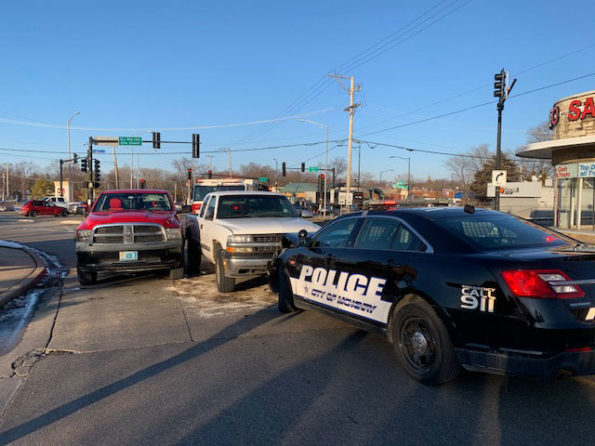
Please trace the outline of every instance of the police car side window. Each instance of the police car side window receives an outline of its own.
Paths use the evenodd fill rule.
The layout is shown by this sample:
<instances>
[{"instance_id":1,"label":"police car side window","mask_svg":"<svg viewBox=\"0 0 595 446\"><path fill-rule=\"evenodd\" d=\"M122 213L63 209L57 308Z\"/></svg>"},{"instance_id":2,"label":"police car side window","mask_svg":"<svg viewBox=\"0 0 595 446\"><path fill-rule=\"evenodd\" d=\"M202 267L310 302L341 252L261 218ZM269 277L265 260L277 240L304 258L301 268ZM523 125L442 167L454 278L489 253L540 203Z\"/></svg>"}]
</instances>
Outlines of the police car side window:
<instances>
[{"instance_id":1,"label":"police car side window","mask_svg":"<svg viewBox=\"0 0 595 446\"><path fill-rule=\"evenodd\" d=\"M401 224L395 234L390 245L390 249L396 250L417 251L426 251L427 247L422 241L405 226Z\"/></svg>"},{"instance_id":2,"label":"police car side window","mask_svg":"<svg viewBox=\"0 0 595 446\"><path fill-rule=\"evenodd\" d=\"M388 219L368 219L365 223L361 231L355 244L355 248L364 249L374 249L378 250L391 248L391 243L399 229L402 226L399 221Z\"/></svg>"},{"instance_id":3,"label":"police car side window","mask_svg":"<svg viewBox=\"0 0 595 446\"><path fill-rule=\"evenodd\" d=\"M354 218L349 218L335 223L319 233L317 237L313 240L312 247L346 247L358 219Z\"/></svg>"}]
</instances>

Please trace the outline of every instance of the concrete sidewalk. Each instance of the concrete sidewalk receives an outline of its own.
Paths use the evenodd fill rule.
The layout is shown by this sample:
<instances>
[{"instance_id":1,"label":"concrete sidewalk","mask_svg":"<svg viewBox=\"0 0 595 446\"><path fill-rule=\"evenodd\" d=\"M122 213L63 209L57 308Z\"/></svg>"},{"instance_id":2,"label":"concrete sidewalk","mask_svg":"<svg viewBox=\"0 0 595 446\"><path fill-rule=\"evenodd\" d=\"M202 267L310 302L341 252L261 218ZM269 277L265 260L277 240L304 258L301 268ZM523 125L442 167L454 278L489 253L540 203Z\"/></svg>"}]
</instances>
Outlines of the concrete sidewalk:
<instances>
[{"instance_id":1,"label":"concrete sidewalk","mask_svg":"<svg viewBox=\"0 0 595 446\"><path fill-rule=\"evenodd\" d=\"M16 247L8 247L0 246L0 307L15 297L22 295L39 282L44 276L46 272L45 264L42 259L32 252Z\"/></svg>"}]
</instances>

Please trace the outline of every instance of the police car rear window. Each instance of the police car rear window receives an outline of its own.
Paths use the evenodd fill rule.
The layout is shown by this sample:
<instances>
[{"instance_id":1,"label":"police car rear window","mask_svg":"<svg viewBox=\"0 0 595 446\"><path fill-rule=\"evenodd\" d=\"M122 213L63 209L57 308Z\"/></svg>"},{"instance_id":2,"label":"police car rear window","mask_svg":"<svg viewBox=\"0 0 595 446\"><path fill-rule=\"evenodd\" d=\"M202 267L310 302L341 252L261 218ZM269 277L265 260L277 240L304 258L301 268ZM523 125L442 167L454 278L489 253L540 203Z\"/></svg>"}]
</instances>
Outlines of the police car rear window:
<instances>
[{"instance_id":1,"label":"police car rear window","mask_svg":"<svg viewBox=\"0 0 595 446\"><path fill-rule=\"evenodd\" d=\"M528 222L509 216L484 216L473 215L445 220L438 223L450 232L475 244L486 250L517 249L532 248L564 245L568 243L551 232Z\"/></svg>"}]
</instances>

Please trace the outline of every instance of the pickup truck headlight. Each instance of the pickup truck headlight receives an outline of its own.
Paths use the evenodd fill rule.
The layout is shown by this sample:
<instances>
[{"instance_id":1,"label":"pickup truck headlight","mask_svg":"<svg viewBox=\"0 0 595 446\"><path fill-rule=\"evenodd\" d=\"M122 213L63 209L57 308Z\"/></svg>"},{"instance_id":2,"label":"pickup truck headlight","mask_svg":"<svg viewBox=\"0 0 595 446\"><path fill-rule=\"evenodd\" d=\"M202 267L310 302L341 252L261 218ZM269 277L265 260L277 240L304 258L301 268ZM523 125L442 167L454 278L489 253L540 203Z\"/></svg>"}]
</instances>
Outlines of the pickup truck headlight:
<instances>
[{"instance_id":1,"label":"pickup truck headlight","mask_svg":"<svg viewBox=\"0 0 595 446\"><path fill-rule=\"evenodd\" d=\"M166 233L168 241L169 240L175 240L182 239L182 233L181 228L166 228Z\"/></svg>"},{"instance_id":2,"label":"pickup truck headlight","mask_svg":"<svg viewBox=\"0 0 595 446\"><path fill-rule=\"evenodd\" d=\"M228 244L233 243L252 243L254 238L250 235L229 235L227 239Z\"/></svg>"},{"instance_id":3,"label":"pickup truck headlight","mask_svg":"<svg viewBox=\"0 0 595 446\"><path fill-rule=\"evenodd\" d=\"M93 231L91 230L78 230L76 235L77 241L84 242L89 242L92 240L93 236Z\"/></svg>"}]
</instances>

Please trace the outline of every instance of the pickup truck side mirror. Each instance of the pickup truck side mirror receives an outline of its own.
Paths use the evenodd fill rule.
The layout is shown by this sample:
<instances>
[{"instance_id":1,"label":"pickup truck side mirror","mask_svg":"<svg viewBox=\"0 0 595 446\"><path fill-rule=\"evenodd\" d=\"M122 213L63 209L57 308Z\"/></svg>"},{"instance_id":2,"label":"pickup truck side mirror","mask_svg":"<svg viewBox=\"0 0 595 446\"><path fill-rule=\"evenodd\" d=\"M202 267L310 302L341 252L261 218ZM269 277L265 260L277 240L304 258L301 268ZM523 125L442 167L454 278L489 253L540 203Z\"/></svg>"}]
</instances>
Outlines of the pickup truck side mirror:
<instances>
[{"instance_id":1,"label":"pickup truck side mirror","mask_svg":"<svg viewBox=\"0 0 595 446\"><path fill-rule=\"evenodd\" d=\"M190 205L183 205L180 210L177 211L178 214L184 214L191 213L192 211L192 206Z\"/></svg>"}]
</instances>

